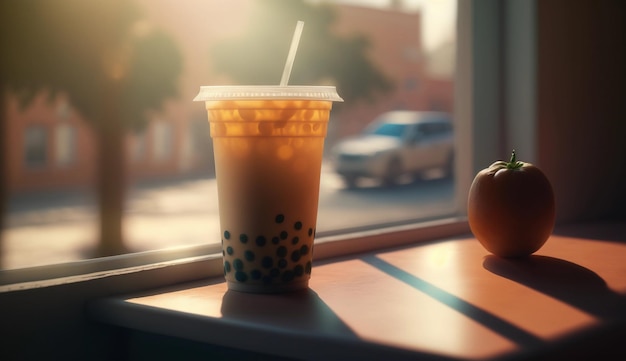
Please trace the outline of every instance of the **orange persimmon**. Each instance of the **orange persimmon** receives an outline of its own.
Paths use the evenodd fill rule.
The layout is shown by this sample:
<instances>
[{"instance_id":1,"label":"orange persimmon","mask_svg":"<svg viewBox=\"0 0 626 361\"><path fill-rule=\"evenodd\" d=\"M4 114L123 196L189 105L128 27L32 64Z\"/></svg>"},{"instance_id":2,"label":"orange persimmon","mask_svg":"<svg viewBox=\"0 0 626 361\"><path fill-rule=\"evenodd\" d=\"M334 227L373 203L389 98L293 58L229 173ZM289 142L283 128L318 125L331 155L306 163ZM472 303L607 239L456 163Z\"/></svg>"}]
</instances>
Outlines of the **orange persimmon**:
<instances>
[{"instance_id":1,"label":"orange persimmon","mask_svg":"<svg viewBox=\"0 0 626 361\"><path fill-rule=\"evenodd\" d=\"M510 258L524 257L533 253L542 247L552 233L555 221L555 203L553 189L548 179L540 169L529 163L517 161L514 149L509 162L498 161L477 173L470 187L468 201L468 221L473 234L486 250L498 256Z\"/></svg>"}]
</instances>

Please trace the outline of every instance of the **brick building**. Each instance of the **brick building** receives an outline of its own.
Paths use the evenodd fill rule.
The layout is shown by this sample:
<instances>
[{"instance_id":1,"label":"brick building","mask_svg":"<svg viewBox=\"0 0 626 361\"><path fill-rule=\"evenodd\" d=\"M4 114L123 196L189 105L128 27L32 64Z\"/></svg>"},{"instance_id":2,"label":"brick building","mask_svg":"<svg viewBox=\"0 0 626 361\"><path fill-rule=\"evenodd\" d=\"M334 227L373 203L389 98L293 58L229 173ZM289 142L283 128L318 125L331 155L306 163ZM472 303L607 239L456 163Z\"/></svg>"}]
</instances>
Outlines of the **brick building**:
<instances>
[{"instance_id":1,"label":"brick building","mask_svg":"<svg viewBox=\"0 0 626 361\"><path fill-rule=\"evenodd\" d=\"M183 57L183 72L179 81L179 97L164 104L162 111L152 116L149 125L140 133L129 133L127 138L127 160L129 181L144 179L184 175L196 172L206 172L212 169L211 145L205 111L202 105L191 101L201 85L228 83L228 80L211 73L208 49L212 42L237 35L252 14L250 0L234 0L219 2L187 0L184 7L177 2L140 0L151 23L167 32L177 41ZM345 104L340 112L334 113L327 141L330 146L339 138L361 131L379 113L395 109L435 109L452 111L452 82L450 78L429 76L427 58L422 50L420 30L421 17L419 12L406 13L392 9L377 9L357 6L337 5L337 20L333 30L338 34L361 33L370 39L370 58L395 84L395 92L380 97L374 101ZM96 139L89 125L62 96L52 102L46 101L46 95L42 94L31 107L22 110L12 98L7 109L9 147L1 155L8 158L8 170L9 190L13 192L93 186L95 179Z\"/></svg>"}]
</instances>

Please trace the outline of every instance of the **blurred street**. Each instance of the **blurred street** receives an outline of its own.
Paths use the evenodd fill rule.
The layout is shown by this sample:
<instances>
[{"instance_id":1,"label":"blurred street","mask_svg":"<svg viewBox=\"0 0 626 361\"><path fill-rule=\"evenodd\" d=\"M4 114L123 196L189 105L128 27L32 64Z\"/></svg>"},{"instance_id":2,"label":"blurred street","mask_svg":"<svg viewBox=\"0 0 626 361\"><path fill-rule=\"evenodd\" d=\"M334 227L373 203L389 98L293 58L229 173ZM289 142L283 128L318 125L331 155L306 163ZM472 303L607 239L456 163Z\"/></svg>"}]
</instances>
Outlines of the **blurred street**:
<instances>
[{"instance_id":1,"label":"blurred street","mask_svg":"<svg viewBox=\"0 0 626 361\"><path fill-rule=\"evenodd\" d=\"M96 242L97 236L97 215L93 194L75 191L21 195L10 198L9 211L2 249L2 268L11 269L79 260L88 257ZM144 183L133 186L127 193L127 205L124 232L127 246L134 251L142 251L207 243L220 242L216 183L214 178L198 176L194 178ZM429 217L454 212L453 180L436 179L417 182L410 182L391 188L380 187L374 183L363 182L358 189L346 189L341 180L328 166L324 164L320 192L320 200L318 220L318 236L338 230L404 220Z\"/></svg>"}]
</instances>

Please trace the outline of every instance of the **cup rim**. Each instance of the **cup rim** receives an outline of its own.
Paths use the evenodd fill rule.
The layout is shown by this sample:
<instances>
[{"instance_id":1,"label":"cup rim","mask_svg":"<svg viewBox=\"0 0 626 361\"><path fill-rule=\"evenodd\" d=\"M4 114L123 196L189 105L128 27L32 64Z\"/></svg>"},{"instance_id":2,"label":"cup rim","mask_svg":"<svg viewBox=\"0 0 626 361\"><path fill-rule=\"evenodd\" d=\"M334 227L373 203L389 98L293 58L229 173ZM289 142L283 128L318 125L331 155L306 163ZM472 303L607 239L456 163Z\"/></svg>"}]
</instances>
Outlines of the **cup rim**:
<instances>
[{"instance_id":1,"label":"cup rim","mask_svg":"<svg viewBox=\"0 0 626 361\"><path fill-rule=\"evenodd\" d=\"M238 85L234 86L201 86L199 92L192 101L209 101L232 100L319 100L326 101L343 102L343 100L338 94L335 86L308 86L290 85L286 86L274 85Z\"/></svg>"}]
</instances>

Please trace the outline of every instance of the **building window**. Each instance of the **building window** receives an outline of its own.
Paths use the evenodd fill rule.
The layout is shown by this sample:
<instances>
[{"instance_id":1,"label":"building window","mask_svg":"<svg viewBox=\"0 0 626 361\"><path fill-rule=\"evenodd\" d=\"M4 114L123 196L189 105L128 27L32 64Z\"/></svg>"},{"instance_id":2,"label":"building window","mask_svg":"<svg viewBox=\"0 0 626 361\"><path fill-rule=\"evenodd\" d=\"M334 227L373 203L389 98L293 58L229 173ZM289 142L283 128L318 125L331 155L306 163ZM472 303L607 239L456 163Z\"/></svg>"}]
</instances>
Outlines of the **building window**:
<instances>
[{"instance_id":1,"label":"building window","mask_svg":"<svg viewBox=\"0 0 626 361\"><path fill-rule=\"evenodd\" d=\"M414 46L406 46L403 51L405 59L409 61L414 63L418 63L421 59L422 55L420 49Z\"/></svg>"},{"instance_id":2,"label":"building window","mask_svg":"<svg viewBox=\"0 0 626 361\"><path fill-rule=\"evenodd\" d=\"M418 89L419 83L419 79L416 77L409 77L405 79L405 89L408 91L414 91Z\"/></svg>"},{"instance_id":3,"label":"building window","mask_svg":"<svg viewBox=\"0 0 626 361\"><path fill-rule=\"evenodd\" d=\"M146 132L147 131L143 130L134 134L133 134L131 146L131 160L136 163L144 160L146 156Z\"/></svg>"},{"instance_id":4,"label":"building window","mask_svg":"<svg viewBox=\"0 0 626 361\"><path fill-rule=\"evenodd\" d=\"M165 161L170 159L172 155L172 137L173 139L172 125L165 121L158 121L154 123L154 129L153 156L156 161L159 162Z\"/></svg>"},{"instance_id":5,"label":"building window","mask_svg":"<svg viewBox=\"0 0 626 361\"><path fill-rule=\"evenodd\" d=\"M43 126L37 125L33 125L26 128L24 135L24 164L29 168L33 167L33 168L45 166L47 162L47 129Z\"/></svg>"},{"instance_id":6,"label":"building window","mask_svg":"<svg viewBox=\"0 0 626 361\"><path fill-rule=\"evenodd\" d=\"M76 129L74 126L67 124L59 124L55 130L55 152L56 164L60 166L66 166L76 162Z\"/></svg>"}]
</instances>

